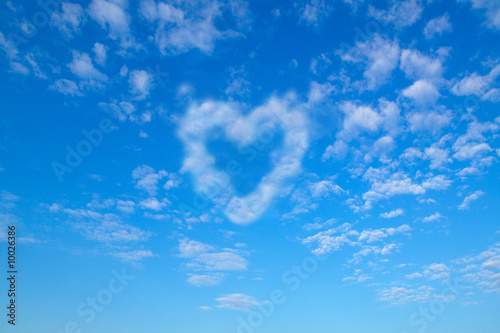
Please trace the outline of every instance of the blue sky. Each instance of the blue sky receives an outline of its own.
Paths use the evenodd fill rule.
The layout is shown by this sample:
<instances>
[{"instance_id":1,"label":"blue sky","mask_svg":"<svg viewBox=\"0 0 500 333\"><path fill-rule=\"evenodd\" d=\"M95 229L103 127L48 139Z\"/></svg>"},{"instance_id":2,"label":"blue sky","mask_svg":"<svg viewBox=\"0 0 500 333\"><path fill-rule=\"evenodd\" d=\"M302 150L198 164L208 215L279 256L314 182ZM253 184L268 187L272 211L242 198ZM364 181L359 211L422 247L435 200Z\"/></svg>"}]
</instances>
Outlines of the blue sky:
<instances>
[{"instance_id":1,"label":"blue sky","mask_svg":"<svg viewBox=\"0 0 500 333\"><path fill-rule=\"evenodd\" d=\"M321 1L158 1L94 0L77 2L51 1L8 1L2 4L0 25L1 89L0 232L3 255L7 249L7 225L17 225L18 286L16 327L9 325L4 313L0 322L3 331L32 332L286 332L498 332L500 280L499 174L500 94L500 2L489 0ZM4 278L1 289L9 289Z\"/></svg>"}]
</instances>

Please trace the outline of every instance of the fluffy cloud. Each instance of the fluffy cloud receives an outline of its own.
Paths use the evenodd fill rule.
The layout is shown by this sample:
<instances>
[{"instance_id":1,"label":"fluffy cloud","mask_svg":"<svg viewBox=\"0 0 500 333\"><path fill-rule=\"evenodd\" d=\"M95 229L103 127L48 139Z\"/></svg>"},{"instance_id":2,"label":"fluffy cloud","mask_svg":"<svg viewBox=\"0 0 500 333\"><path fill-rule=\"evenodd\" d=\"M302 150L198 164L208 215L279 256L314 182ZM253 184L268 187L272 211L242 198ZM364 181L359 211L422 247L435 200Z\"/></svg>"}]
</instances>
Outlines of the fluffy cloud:
<instances>
[{"instance_id":1,"label":"fluffy cloud","mask_svg":"<svg viewBox=\"0 0 500 333\"><path fill-rule=\"evenodd\" d=\"M50 90L54 90L59 92L65 95L76 96L82 96L83 94L79 87L78 86L74 81L66 79L58 79L50 86L49 87Z\"/></svg>"},{"instance_id":2,"label":"fluffy cloud","mask_svg":"<svg viewBox=\"0 0 500 333\"><path fill-rule=\"evenodd\" d=\"M93 49L94 55L95 53L95 59L94 57L95 62L101 65L104 65L107 55L107 47L100 43L95 43Z\"/></svg>"},{"instance_id":3,"label":"fluffy cloud","mask_svg":"<svg viewBox=\"0 0 500 333\"><path fill-rule=\"evenodd\" d=\"M331 6L323 0L311 0L306 3L304 7L300 9L300 20L308 25L317 27L323 20L327 18L332 10Z\"/></svg>"},{"instance_id":4,"label":"fluffy cloud","mask_svg":"<svg viewBox=\"0 0 500 333\"><path fill-rule=\"evenodd\" d=\"M500 5L497 1L479 0L456 0L460 2L470 3L473 9L480 13L482 12L486 17L486 24L489 28L493 29L500 30Z\"/></svg>"},{"instance_id":5,"label":"fluffy cloud","mask_svg":"<svg viewBox=\"0 0 500 333\"><path fill-rule=\"evenodd\" d=\"M384 213L383 213L379 216L386 219L390 218L393 218L401 215L404 214L404 210L402 209L397 209L392 211Z\"/></svg>"},{"instance_id":6,"label":"fluffy cloud","mask_svg":"<svg viewBox=\"0 0 500 333\"><path fill-rule=\"evenodd\" d=\"M442 128L447 127L450 123L452 118L452 114L448 110L438 111L418 111L412 112L407 114L406 118L409 124L409 128L411 131L416 133L425 131L433 133L438 133Z\"/></svg>"},{"instance_id":7,"label":"fluffy cloud","mask_svg":"<svg viewBox=\"0 0 500 333\"><path fill-rule=\"evenodd\" d=\"M247 116L242 116L235 106L224 103L208 101L198 106L192 106L180 124L179 135L185 146L186 156L184 160L181 172L189 172L194 175L196 191L212 199L216 202L223 202L225 206L225 213L234 223L248 223L259 217L266 209L274 197L282 187L284 181L300 173L302 157L308 145L307 119L300 109L301 105L296 103L293 96L288 96L283 99L273 98L265 104L257 108ZM254 191L242 197L236 195L227 170L221 170L215 167L215 158L207 150L206 143L214 129L222 130L227 139L233 142L240 148L252 143L279 130L283 132L283 147L273 154L273 169L263 178Z\"/></svg>"},{"instance_id":8,"label":"fluffy cloud","mask_svg":"<svg viewBox=\"0 0 500 333\"><path fill-rule=\"evenodd\" d=\"M438 89L431 83L427 81L423 80L419 80L415 82L411 86L407 88L402 91L403 96L411 98L419 104L423 105L430 104L434 104L440 95Z\"/></svg>"},{"instance_id":9,"label":"fluffy cloud","mask_svg":"<svg viewBox=\"0 0 500 333\"><path fill-rule=\"evenodd\" d=\"M186 264L186 268L196 271L206 271L202 274L189 274L187 282L197 286L209 286L216 285L222 282L225 275L221 272L236 271L243 271L247 269L248 261L243 256L244 252L239 250L231 249L227 248L221 249L211 245L193 240L184 238L179 241L178 251L181 258L189 259L190 261Z\"/></svg>"},{"instance_id":10,"label":"fluffy cloud","mask_svg":"<svg viewBox=\"0 0 500 333\"><path fill-rule=\"evenodd\" d=\"M90 57L87 53L81 53L76 50L72 51L73 58L72 62L67 65L68 67L74 75L81 79L80 84L82 86L98 87L102 87L104 83L108 81L108 77L97 69L94 66Z\"/></svg>"},{"instance_id":11,"label":"fluffy cloud","mask_svg":"<svg viewBox=\"0 0 500 333\"><path fill-rule=\"evenodd\" d=\"M397 29L399 29L413 25L421 16L423 10L423 6L421 0L404 0L402 1L394 0L389 1L390 7L386 10L381 10L377 9L372 6L369 7L369 14L378 20L385 22L394 24Z\"/></svg>"},{"instance_id":12,"label":"fluffy cloud","mask_svg":"<svg viewBox=\"0 0 500 333\"><path fill-rule=\"evenodd\" d=\"M362 63L366 66L363 75L365 80L354 84L361 90L376 90L387 82L393 71L398 65L400 53L400 49L397 40L391 41L377 34L372 38L366 41L359 41L349 50L337 52L344 62L357 63Z\"/></svg>"},{"instance_id":13,"label":"fluffy cloud","mask_svg":"<svg viewBox=\"0 0 500 333\"><path fill-rule=\"evenodd\" d=\"M161 170L157 173L152 167L145 165L141 165L134 169L132 173L132 178L137 181L135 187L146 192L152 196L157 194L158 186L158 182L164 177L168 176L168 172Z\"/></svg>"},{"instance_id":14,"label":"fluffy cloud","mask_svg":"<svg viewBox=\"0 0 500 333\"><path fill-rule=\"evenodd\" d=\"M433 292L435 289L429 286L422 286L414 288L410 288L405 286L393 286L393 287L381 289L378 293L378 299L381 301L389 302L393 304L403 304L413 302L417 302L422 303L430 301L432 298Z\"/></svg>"},{"instance_id":15,"label":"fluffy cloud","mask_svg":"<svg viewBox=\"0 0 500 333\"><path fill-rule=\"evenodd\" d=\"M153 86L153 76L149 73L143 70L132 70L129 75L129 81L130 91L134 98L140 100L146 98L149 94Z\"/></svg>"},{"instance_id":16,"label":"fluffy cloud","mask_svg":"<svg viewBox=\"0 0 500 333\"><path fill-rule=\"evenodd\" d=\"M329 197L332 194L336 195L342 193L344 190L339 186L333 183L333 181L329 180L325 180L321 181L312 183L308 186L311 192L312 197L315 198Z\"/></svg>"},{"instance_id":17,"label":"fluffy cloud","mask_svg":"<svg viewBox=\"0 0 500 333\"><path fill-rule=\"evenodd\" d=\"M83 9L79 4L73 3L61 3L61 12L56 12L52 13L50 20L50 24L58 29L67 37L72 37L79 32L81 26L85 18L85 13Z\"/></svg>"},{"instance_id":18,"label":"fluffy cloud","mask_svg":"<svg viewBox=\"0 0 500 333\"><path fill-rule=\"evenodd\" d=\"M126 11L128 3L126 0L92 0L88 8L88 11L92 19L99 23L103 29L108 29L111 38L115 39L129 32L130 16Z\"/></svg>"},{"instance_id":19,"label":"fluffy cloud","mask_svg":"<svg viewBox=\"0 0 500 333\"><path fill-rule=\"evenodd\" d=\"M475 72L466 76L460 80L456 80L455 84L451 88L452 93L458 96L469 96L474 95L479 97L483 100L495 102L500 101L500 89L493 87L495 81L500 74L500 64L493 66L488 74L482 76Z\"/></svg>"},{"instance_id":20,"label":"fluffy cloud","mask_svg":"<svg viewBox=\"0 0 500 333\"><path fill-rule=\"evenodd\" d=\"M432 57L422 54L419 50L404 49L401 53L401 59L400 68L408 78L415 80L426 80L430 82L438 81L442 76L444 69L442 62L442 56Z\"/></svg>"},{"instance_id":21,"label":"fluffy cloud","mask_svg":"<svg viewBox=\"0 0 500 333\"><path fill-rule=\"evenodd\" d=\"M367 141L364 135L373 135L382 130L389 135L382 137L375 141L367 150L369 156L378 154L383 155L392 149L394 143L392 137L397 135L400 130L400 110L397 104L380 98L378 108L374 108L368 105L359 105L359 103L348 102L344 102L339 105L339 109L343 112L344 116L341 129L337 132L334 144L327 147L322 157L323 161L332 158L343 158L350 149L348 143L355 139Z\"/></svg>"},{"instance_id":22,"label":"fluffy cloud","mask_svg":"<svg viewBox=\"0 0 500 333\"><path fill-rule=\"evenodd\" d=\"M143 209L148 209L156 211L160 211L161 210L169 204L168 200L164 199L161 201L155 198L146 198L148 199L141 200L139 203L139 207Z\"/></svg>"},{"instance_id":23,"label":"fluffy cloud","mask_svg":"<svg viewBox=\"0 0 500 333\"><path fill-rule=\"evenodd\" d=\"M152 23L156 21L157 25L155 36L155 40L160 51L164 54L170 53L177 54L186 52L192 49L198 49L203 52L210 53L214 50L215 41L242 36L240 33L230 29L222 31L216 26L215 21L223 18L224 13L229 13L238 21L237 28L245 28L248 23L246 8L241 1L232 1L229 9L223 4L216 1L204 0L199 3L188 1L173 4L148 0L143 0L140 5L140 11L144 18Z\"/></svg>"},{"instance_id":24,"label":"fluffy cloud","mask_svg":"<svg viewBox=\"0 0 500 333\"><path fill-rule=\"evenodd\" d=\"M408 235L412 229L405 224L395 228L367 229L360 231L352 229L352 224L345 223L339 226L329 229L303 239L302 243L312 247L312 252L318 255L322 255L341 250L345 245L356 246L362 246L364 253L361 255L367 255L368 253L381 254L384 248L384 254L388 254L396 245L384 244L383 248L365 246L368 244L380 242L389 237L393 237L397 235ZM385 245L389 245L386 249Z\"/></svg>"},{"instance_id":25,"label":"fluffy cloud","mask_svg":"<svg viewBox=\"0 0 500 333\"><path fill-rule=\"evenodd\" d=\"M426 223L437 221L445 217L440 213L438 212L435 213L429 216L423 218L423 222Z\"/></svg>"},{"instance_id":26,"label":"fluffy cloud","mask_svg":"<svg viewBox=\"0 0 500 333\"><path fill-rule=\"evenodd\" d=\"M437 35L441 35L445 32L449 32L453 30L452 24L449 21L449 17L446 13L445 15L433 19L429 21L426 25L424 29L424 34L427 39L431 39L433 38Z\"/></svg>"}]
</instances>

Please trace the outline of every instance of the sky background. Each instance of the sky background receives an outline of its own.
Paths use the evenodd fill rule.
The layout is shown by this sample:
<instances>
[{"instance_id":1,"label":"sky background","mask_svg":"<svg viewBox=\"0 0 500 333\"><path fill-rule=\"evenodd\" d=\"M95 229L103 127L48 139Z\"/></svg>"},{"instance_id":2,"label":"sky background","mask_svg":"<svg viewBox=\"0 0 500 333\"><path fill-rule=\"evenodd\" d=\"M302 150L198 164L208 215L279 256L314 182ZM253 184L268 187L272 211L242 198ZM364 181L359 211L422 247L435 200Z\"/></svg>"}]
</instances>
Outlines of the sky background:
<instances>
[{"instance_id":1,"label":"sky background","mask_svg":"<svg viewBox=\"0 0 500 333\"><path fill-rule=\"evenodd\" d=\"M0 226L2 270L7 270L7 225L17 226L17 325L12 328L3 312L0 321L1 332L242 332L360 332L499 333L500 321L499 135L500 131L500 2L494 0L312 1L158 1L94 0L77 2L49 1L5 1L0 10L1 99ZM5 312L7 281L2 277L0 296Z\"/></svg>"}]
</instances>

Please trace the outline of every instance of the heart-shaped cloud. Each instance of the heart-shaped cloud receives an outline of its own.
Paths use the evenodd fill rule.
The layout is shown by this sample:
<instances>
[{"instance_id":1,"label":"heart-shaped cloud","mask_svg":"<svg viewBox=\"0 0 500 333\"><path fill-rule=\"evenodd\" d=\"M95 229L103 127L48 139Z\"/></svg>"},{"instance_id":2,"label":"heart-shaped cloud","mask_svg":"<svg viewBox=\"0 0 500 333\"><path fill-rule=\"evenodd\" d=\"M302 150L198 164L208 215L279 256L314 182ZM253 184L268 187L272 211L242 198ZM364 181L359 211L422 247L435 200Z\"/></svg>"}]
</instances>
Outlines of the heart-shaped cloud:
<instances>
[{"instance_id":1,"label":"heart-shaped cloud","mask_svg":"<svg viewBox=\"0 0 500 333\"><path fill-rule=\"evenodd\" d=\"M301 106L296 103L294 95L290 94L281 99L273 97L265 104L254 109L248 116L242 115L237 105L221 102L208 101L201 104L191 106L181 122L178 134L185 146L185 158L180 172L189 172L193 175L196 191L211 199L218 204L225 206L225 214L232 221L239 224L249 223L255 220L264 212L280 189L286 181L300 172L302 158L308 146L308 119L301 110ZM230 179L239 168L237 161L230 161L225 171L215 167L216 158L207 150L206 143L215 130L221 130L227 139L234 142L240 149L256 141L260 145L269 143L274 135L280 130L283 134L283 146L271 153L273 167L271 171L261 179L254 191L242 197L238 197Z\"/></svg>"}]
</instances>

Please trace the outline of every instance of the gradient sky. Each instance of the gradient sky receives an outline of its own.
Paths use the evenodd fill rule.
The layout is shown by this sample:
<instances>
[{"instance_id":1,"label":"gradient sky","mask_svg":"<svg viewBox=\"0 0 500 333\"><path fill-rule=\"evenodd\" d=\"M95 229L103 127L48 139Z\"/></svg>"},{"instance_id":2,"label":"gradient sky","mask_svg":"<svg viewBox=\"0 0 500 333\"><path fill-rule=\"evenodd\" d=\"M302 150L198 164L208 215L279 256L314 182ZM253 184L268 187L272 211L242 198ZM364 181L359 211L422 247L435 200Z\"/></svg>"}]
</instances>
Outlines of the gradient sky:
<instances>
[{"instance_id":1,"label":"gradient sky","mask_svg":"<svg viewBox=\"0 0 500 333\"><path fill-rule=\"evenodd\" d=\"M500 2L492 0L419 0L389 1L337 0L277 1L209 0L161 1L96 0L76 2L50 1L9 1L1 3L0 38L1 73L0 266L6 272L7 226L17 225L17 325L12 327L1 313L1 332L91 333L174 332L248 332L498 333L500 325L500 188L498 163L500 156ZM7 303L7 279L1 278L0 291L3 311Z\"/></svg>"}]
</instances>

